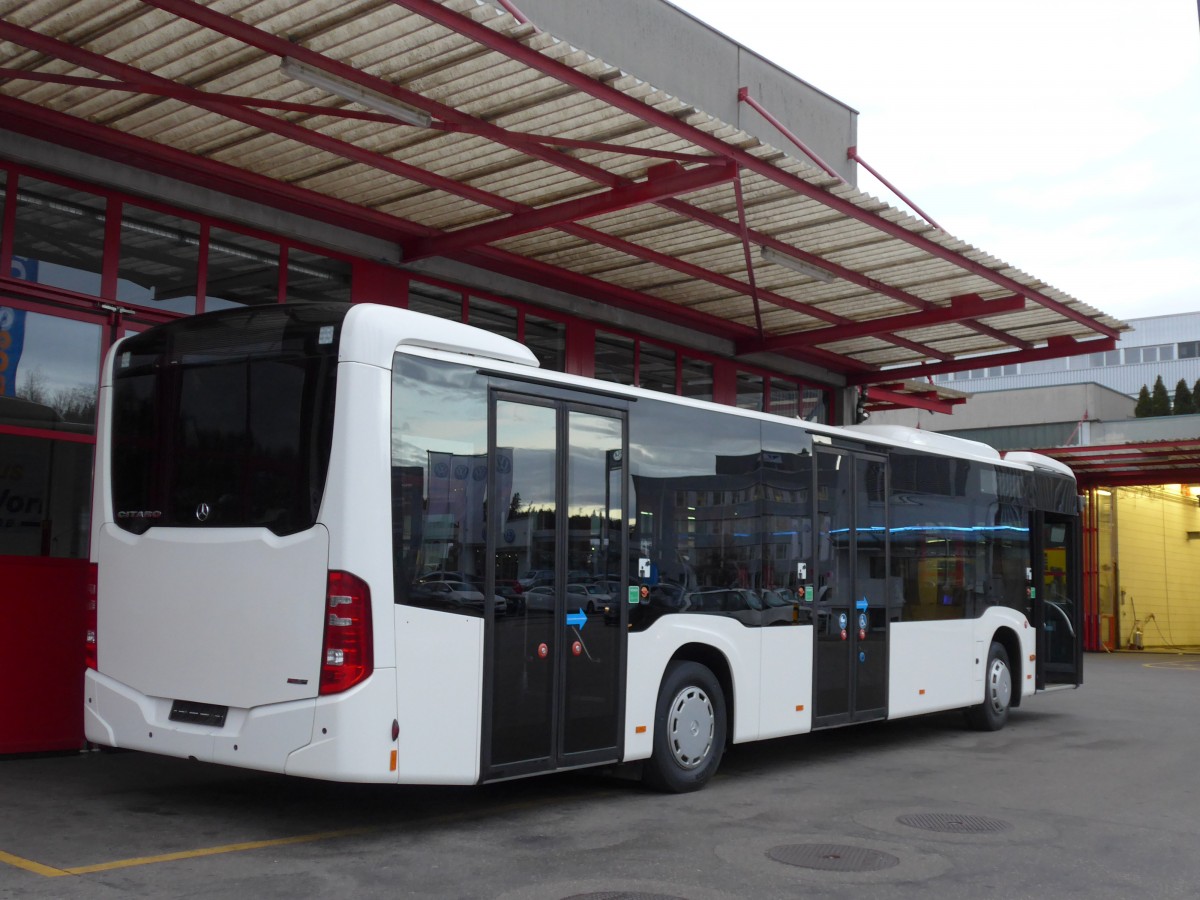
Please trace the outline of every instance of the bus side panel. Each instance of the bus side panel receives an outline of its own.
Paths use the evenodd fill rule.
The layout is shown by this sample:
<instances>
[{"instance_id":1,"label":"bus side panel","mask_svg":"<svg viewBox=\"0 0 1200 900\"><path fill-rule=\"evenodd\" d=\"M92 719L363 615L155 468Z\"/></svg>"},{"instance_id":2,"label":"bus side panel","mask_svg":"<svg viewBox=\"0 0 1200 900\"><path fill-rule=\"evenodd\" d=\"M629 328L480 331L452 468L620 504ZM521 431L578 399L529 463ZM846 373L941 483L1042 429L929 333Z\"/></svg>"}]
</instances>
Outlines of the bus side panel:
<instances>
[{"instance_id":1,"label":"bus side panel","mask_svg":"<svg viewBox=\"0 0 1200 900\"><path fill-rule=\"evenodd\" d=\"M986 610L983 616L975 622L975 643L976 651L972 658L976 662L974 674L974 703L982 702L985 676L988 656L992 639L1001 628L1007 629L1016 635L1021 647L1021 658L1009 660L1013 679L1013 692L1023 697L1035 695L1036 691L1035 675L1036 632L1023 613L1007 607L993 607Z\"/></svg>"},{"instance_id":2,"label":"bus side panel","mask_svg":"<svg viewBox=\"0 0 1200 900\"><path fill-rule=\"evenodd\" d=\"M392 767L392 752L396 746L391 737L396 702L394 673L392 669L376 669L373 676L342 694L321 697L316 701L311 743L289 754L285 774L347 782L396 782L396 773ZM231 759L223 757L217 761L231 763Z\"/></svg>"},{"instance_id":3,"label":"bus side panel","mask_svg":"<svg viewBox=\"0 0 1200 900\"><path fill-rule=\"evenodd\" d=\"M888 718L894 718L964 707L978 703L982 697L982 686L974 678L976 620L957 620L900 622L891 623L889 637Z\"/></svg>"},{"instance_id":4,"label":"bus side panel","mask_svg":"<svg viewBox=\"0 0 1200 900\"><path fill-rule=\"evenodd\" d=\"M735 709L731 732L734 743L758 738L760 698L760 655L762 629L746 627L732 618L694 614L674 614L661 617L647 631L629 634L626 700L626 745L624 759L628 761L650 758L653 747L653 733L658 693L667 664L684 644L700 644L716 649L728 663L736 699L728 696L725 703Z\"/></svg>"},{"instance_id":5,"label":"bus side panel","mask_svg":"<svg viewBox=\"0 0 1200 900\"><path fill-rule=\"evenodd\" d=\"M813 626L769 627L762 629L761 702L759 738L763 739L809 732L812 722Z\"/></svg>"},{"instance_id":6,"label":"bus side panel","mask_svg":"<svg viewBox=\"0 0 1200 900\"><path fill-rule=\"evenodd\" d=\"M394 620L397 704L400 733L398 745L398 775L400 783L475 784L480 776L484 619L409 606L396 606Z\"/></svg>"},{"instance_id":7,"label":"bus side panel","mask_svg":"<svg viewBox=\"0 0 1200 900\"><path fill-rule=\"evenodd\" d=\"M395 664L395 647L390 626L394 601L392 566L391 473L390 463L391 371L350 361L339 364L335 413L335 428L326 487L318 520L329 529L329 568L351 573L370 585L374 628L374 667L391 669Z\"/></svg>"}]
</instances>

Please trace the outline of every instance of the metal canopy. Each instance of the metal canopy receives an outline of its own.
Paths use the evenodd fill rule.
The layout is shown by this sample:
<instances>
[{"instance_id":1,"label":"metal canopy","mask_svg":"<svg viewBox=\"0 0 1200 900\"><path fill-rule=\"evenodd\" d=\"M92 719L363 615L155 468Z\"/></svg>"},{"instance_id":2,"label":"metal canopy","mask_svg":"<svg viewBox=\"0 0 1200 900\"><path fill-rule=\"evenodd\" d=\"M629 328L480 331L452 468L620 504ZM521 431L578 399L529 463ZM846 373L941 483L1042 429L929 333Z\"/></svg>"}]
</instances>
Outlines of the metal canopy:
<instances>
[{"instance_id":1,"label":"metal canopy","mask_svg":"<svg viewBox=\"0 0 1200 900\"><path fill-rule=\"evenodd\" d=\"M896 403L905 380L988 364L1111 349L1123 324L927 223L886 204L491 5L471 0L265 0L201 4L188 0L0 0L0 110L5 128L128 162L396 241L409 261L435 256L461 260L734 340L739 355L778 354L814 363L852 384L879 384L878 397Z\"/></svg>"},{"instance_id":2,"label":"metal canopy","mask_svg":"<svg viewBox=\"0 0 1200 900\"><path fill-rule=\"evenodd\" d=\"M1200 484L1200 438L1188 439L1153 441L1097 446L1062 447L1035 451L1064 462L1075 472L1080 488L1103 486L1124 486L1166 484Z\"/></svg>"}]
</instances>

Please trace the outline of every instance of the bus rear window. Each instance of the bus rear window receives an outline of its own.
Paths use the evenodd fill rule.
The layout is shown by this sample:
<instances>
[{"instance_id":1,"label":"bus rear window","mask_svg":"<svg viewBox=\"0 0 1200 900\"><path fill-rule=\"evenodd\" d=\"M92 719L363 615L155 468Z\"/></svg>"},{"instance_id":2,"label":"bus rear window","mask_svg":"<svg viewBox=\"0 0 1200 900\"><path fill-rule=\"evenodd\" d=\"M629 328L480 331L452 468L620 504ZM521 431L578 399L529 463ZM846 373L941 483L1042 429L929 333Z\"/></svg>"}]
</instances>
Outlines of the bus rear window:
<instances>
[{"instance_id":1,"label":"bus rear window","mask_svg":"<svg viewBox=\"0 0 1200 900\"><path fill-rule=\"evenodd\" d=\"M118 526L139 534L151 527L264 527L281 536L302 531L315 524L324 487L331 440L338 339L346 305L316 304L235 310L181 320L133 337L123 344L115 362L111 428L113 505Z\"/></svg>"}]
</instances>

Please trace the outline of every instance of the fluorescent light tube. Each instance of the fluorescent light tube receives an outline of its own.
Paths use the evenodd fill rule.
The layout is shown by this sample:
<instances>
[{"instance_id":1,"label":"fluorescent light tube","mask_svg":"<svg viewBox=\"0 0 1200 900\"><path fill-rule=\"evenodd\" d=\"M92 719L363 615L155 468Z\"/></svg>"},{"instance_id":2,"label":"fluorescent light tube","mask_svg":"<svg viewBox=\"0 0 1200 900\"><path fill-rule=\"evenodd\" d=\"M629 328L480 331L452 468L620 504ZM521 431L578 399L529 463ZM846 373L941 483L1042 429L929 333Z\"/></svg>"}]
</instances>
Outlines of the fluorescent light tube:
<instances>
[{"instance_id":1,"label":"fluorescent light tube","mask_svg":"<svg viewBox=\"0 0 1200 900\"><path fill-rule=\"evenodd\" d=\"M832 273L815 265L804 262L768 247L760 247L760 253L763 261L785 267L823 283L831 283L838 277Z\"/></svg>"},{"instance_id":2,"label":"fluorescent light tube","mask_svg":"<svg viewBox=\"0 0 1200 900\"><path fill-rule=\"evenodd\" d=\"M407 124L424 128L430 128L432 119L429 114L406 106L382 94L365 88L334 75L285 56L280 67L282 73L289 78L319 88L339 97L392 117Z\"/></svg>"}]
</instances>

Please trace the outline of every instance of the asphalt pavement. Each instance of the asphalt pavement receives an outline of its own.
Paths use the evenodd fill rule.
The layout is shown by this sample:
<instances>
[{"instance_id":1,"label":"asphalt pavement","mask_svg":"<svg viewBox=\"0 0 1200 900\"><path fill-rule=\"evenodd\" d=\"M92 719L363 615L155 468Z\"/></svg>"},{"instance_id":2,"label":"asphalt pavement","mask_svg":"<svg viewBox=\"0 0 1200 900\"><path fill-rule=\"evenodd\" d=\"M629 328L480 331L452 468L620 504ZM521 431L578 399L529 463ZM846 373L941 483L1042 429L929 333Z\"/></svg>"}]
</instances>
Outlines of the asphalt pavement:
<instances>
[{"instance_id":1,"label":"asphalt pavement","mask_svg":"<svg viewBox=\"0 0 1200 900\"><path fill-rule=\"evenodd\" d=\"M1084 688L1029 698L1000 733L969 732L957 712L731 747L717 777L701 792L679 796L659 795L611 774L576 772L473 788L342 785L281 777L129 752L0 758L0 898L375 898L436 897L571 900L839 897L954 898L1195 898L1200 886L1200 655L1124 654L1087 656Z\"/></svg>"}]
</instances>

